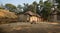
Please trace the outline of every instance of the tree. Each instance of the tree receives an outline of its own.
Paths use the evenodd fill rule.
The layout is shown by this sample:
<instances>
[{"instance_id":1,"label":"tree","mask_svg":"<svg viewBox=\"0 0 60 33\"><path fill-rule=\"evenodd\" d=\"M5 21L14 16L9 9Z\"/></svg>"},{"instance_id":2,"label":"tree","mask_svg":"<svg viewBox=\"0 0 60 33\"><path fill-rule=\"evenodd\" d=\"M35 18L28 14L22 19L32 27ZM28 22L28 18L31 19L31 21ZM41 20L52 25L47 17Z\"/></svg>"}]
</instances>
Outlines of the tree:
<instances>
[{"instance_id":1,"label":"tree","mask_svg":"<svg viewBox=\"0 0 60 33\"><path fill-rule=\"evenodd\" d=\"M60 5L60 0L56 0L56 3L57 1Z\"/></svg>"},{"instance_id":2,"label":"tree","mask_svg":"<svg viewBox=\"0 0 60 33\"><path fill-rule=\"evenodd\" d=\"M50 3L47 1L45 1L44 4L44 9L42 11L42 17L46 18L44 19L49 19L49 17L51 10L51 3Z\"/></svg>"},{"instance_id":3,"label":"tree","mask_svg":"<svg viewBox=\"0 0 60 33\"><path fill-rule=\"evenodd\" d=\"M24 2L24 7L23 8L24 12L28 11L28 8L29 4L27 3L26 5Z\"/></svg>"},{"instance_id":4,"label":"tree","mask_svg":"<svg viewBox=\"0 0 60 33\"><path fill-rule=\"evenodd\" d=\"M11 11L14 12L16 8L16 6L12 4L5 4L5 8L6 8Z\"/></svg>"},{"instance_id":5,"label":"tree","mask_svg":"<svg viewBox=\"0 0 60 33\"><path fill-rule=\"evenodd\" d=\"M37 2L35 0L33 3L33 12L36 13L36 8L37 10L36 6L37 8Z\"/></svg>"},{"instance_id":6,"label":"tree","mask_svg":"<svg viewBox=\"0 0 60 33\"><path fill-rule=\"evenodd\" d=\"M21 9L24 8L20 5L18 5L17 8Z\"/></svg>"},{"instance_id":7,"label":"tree","mask_svg":"<svg viewBox=\"0 0 60 33\"><path fill-rule=\"evenodd\" d=\"M30 11L34 12L34 8L33 5L29 5L27 10Z\"/></svg>"},{"instance_id":8,"label":"tree","mask_svg":"<svg viewBox=\"0 0 60 33\"><path fill-rule=\"evenodd\" d=\"M23 7L20 5L18 5L17 8L16 13L18 13L18 14L23 12Z\"/></svg>"},{"instance_id":9,"label":"tree","mask_svg":"<svg viewBox=\"0 0 60 33\"><path fill-rule=\"evenodd\" d=\"M56 2L58 3L58 7L60 10L60 0L56 0Z\"/></svg>"},{"instance_id":10,"label":"tree","mask_svg":"<svg viewBox=\"0 0 60 33\"><path fill-rule=\"evenodd\" d=\"M44 4L43 0L40 0L39 3L40 6L42 7Z\"/></svg>"},{"instance_id":11,"label":"tree","mask_svg":"<svg viewBox=\"0 0 60 33\"><path fill-rule=\"evenodd\" d=\"M43 10L44 4L43 0L40 0L38 6L37 4L37 9L36 9L38 14L41 15L40 11L41 12Z\"/></svg>"}]
</instances>

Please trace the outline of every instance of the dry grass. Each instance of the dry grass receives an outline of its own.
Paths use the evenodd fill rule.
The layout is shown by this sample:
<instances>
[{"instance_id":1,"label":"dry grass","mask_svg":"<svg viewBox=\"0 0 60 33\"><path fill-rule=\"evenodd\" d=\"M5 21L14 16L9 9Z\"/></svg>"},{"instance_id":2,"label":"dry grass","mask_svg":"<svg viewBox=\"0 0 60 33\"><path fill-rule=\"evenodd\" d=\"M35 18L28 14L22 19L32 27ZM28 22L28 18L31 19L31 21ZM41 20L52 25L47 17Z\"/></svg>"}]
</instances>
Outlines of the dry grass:
<instances>
[{"instance_id":1,"label":"dry grass","mask_svg":"<svg viewBox=\"0 0 60 33\"><path fill-rule=\"evenodd\" d=\"M3 17L12 18L16 18L17 17L14 12L9 12L11 11L7 10L0 9L0 18L5 18Z\"/></svg>"}]
</instances>

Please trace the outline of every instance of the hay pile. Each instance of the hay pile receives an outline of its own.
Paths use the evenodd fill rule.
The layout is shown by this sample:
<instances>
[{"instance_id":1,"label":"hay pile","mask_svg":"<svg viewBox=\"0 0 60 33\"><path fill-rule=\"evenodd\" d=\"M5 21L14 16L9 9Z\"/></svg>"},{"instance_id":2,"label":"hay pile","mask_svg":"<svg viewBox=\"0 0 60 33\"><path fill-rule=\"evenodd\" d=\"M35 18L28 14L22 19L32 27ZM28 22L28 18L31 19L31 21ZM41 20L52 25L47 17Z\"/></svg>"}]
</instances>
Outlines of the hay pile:
<instances>
[{"instance_id":1,"label":"hay pile","mask_svg":"<svg viewBox=\"0 0 60 33\"><path fill-rule=\"evenodd\" d=\"M0 18L17 18L17 17L14 12L10 12L9 10L0 9Z\"/></svg>"}]
</instances>

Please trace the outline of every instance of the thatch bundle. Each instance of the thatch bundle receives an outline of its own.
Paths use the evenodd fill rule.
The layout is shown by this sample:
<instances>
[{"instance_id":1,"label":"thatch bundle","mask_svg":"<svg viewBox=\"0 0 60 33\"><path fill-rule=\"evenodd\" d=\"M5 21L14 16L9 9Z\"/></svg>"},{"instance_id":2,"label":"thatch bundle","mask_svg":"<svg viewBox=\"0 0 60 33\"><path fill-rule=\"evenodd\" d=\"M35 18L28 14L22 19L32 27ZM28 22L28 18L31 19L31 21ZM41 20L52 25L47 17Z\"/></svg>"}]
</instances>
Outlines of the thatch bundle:
<instances>
[{"instance_id":1,"label":"thatch bundle","mask_svg":"<svg viewBox=\"0 0 60 33\"><path fill-rule=\"evenodd\" d=\"M14 12L9 12L11 11L7 10L0 9L0 18L17 18L17 17Z\"/></svg>"}]
</instances>

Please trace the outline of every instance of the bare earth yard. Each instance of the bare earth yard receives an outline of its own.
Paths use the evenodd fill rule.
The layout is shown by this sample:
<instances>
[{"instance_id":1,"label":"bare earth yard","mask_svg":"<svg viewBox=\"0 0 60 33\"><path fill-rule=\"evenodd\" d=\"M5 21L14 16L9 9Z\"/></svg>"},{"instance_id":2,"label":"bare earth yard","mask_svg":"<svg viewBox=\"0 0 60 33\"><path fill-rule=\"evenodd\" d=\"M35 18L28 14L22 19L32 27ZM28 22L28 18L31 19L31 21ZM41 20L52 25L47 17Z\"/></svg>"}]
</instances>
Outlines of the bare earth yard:
<instances>
[{"instance_id":1,"label":"bare earth yard","mask_svg":"<svg viewBox=\"0 0 60 33\"><path fill-rule=\"evenodd\" d=\"M4 24L0 25L0 33L60 33L60 24L56 23L46 23L48 22L36 24L24 23L19 22L17 23Z\"/></svg>"}]
</instances>

